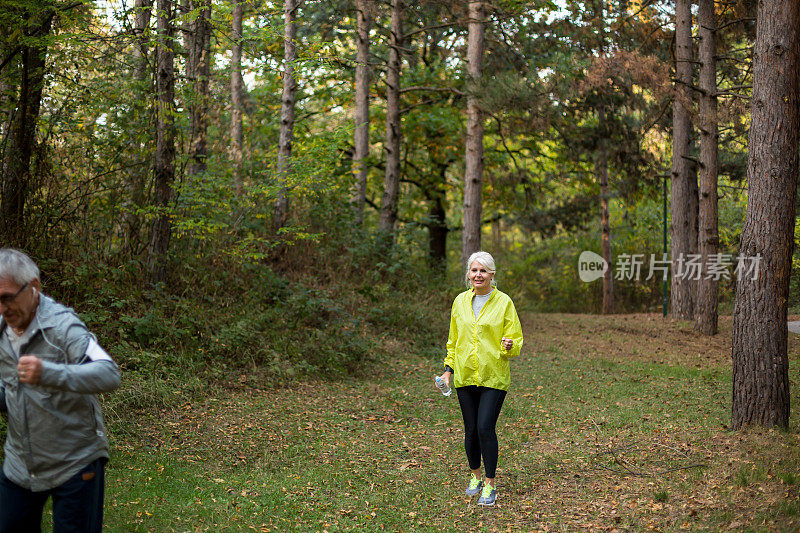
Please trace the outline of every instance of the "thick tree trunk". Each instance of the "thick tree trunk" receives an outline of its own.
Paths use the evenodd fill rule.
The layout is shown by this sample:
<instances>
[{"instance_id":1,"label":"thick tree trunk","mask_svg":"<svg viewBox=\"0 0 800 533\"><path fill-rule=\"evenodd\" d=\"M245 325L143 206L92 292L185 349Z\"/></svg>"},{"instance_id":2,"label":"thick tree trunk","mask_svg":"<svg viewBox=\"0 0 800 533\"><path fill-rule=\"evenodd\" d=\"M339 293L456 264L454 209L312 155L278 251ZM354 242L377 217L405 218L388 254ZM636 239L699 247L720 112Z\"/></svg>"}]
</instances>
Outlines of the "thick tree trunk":
<instances>
[{"instance_id":1,"label":"thick tree trunk","mask_svg":"<svg viewBox=\"0 0 800 533\"><path fill-rule=\"evenodd\" d=\"M156 217L153 224L149 245L149 283L154 284L166 281L167 267L167 257L171 235L171 224L169 210L173 195L173 185L175 174L175 124L174 87L175 83L173 43L174 39L174 6L172 0L158 0L158 42L156 83L157 91L157 139L155 159L155 177L154 204L156 208Z\"/></svg>"},{"instance_id":2,"label":"thick tree trunk","mask_svg":"<svg viewBox=\"0 0 800 533\"><path fill-rule=\"evenodd\" d=\"M403 0L392 0L391 31L391 41L389 53L387 80L387 91L386 129L385 146L386 158L384 184L384 189L379 217L379 229L388 239L393 239L398 210L401 138L400 107L401 48L403 43L402 22L404 6Z\"/></svg>"},{"instance_id":3,"label":"thick tree trunk","mask_svg":"<svg viewBox=\"0 0 800 533\"><path fill-rule=\"evenodd\" d=\"M706 265L718 252L719 237L718 232L717 185L718 163L716 62L715 57L716 49L715 34L716 22L714 0L699 0L698 19L700 73L699 77L700 97L700 163L699 196L699 250L702 265ZM699 284L695 306L695 330L706 335L715 335L718 330L718 281L704 272Z\"/></svg>"},{"instance_id":4,"label":"thick tree trunk","mask_svg":"<svg viewBox=\"0 0 800 533\"><path fill-rule=\"evenodd\" d=\"M482 63L484 48L484 5L482 0L470 0L469 5L469 24L467 51L467 59L470 88L467 99L467 123L465 165L465 183L463 213L462 262L466 261L469 256L481 248L482 186L483 168L483 138L484 132L482 111L479 107L477 93L481 81Z\"/></svg>"},{"instance_id":5,"label":"thick tree trunk","mask_svg":"<svg viewBox=\"0 0 800 533\"><path fill-rule=\"evenodd\" d=\"M276 228L280 228L285 225L288 214L287 177L289 172L295 116L295 93L296 83L294 73L294 64L297 58L296 43L296 17L298 5L298 0L285 0L284 51L284 61L283 84L277 172L280 182L280 187L275 205L275 211L274 215Z\"/></svg>"},{"instance_id":6,"label":"thick tree trunk","mask_svg":"<svg viewBox=\"0 0 800 533\"><path fill-rule=\"evenodd\" d=\"M352 201L355 223L360 226L363 222L366 194L367 172L366 159L369 155L369 98L370 76L369 58L370 44L369 36L371 21L369 0L356 0L357 20L357 61L355 81L355 122L353 172L355 176Z\"/></svg>"},{"instance_id":7,"label":"thick tree trunk","mask_svg":"<svg viewBox=\"0 0 800 533\"><path fill-rule=\"evenodd\" d=\"M45 44L45 38L50 32L53 13L46 13L44 21L36 23L37 29L33 37L41 44L35 45L22 45L20 53L19 82L19 89L16 108L8 125L8 141L4 154L2 169L2 200L0 204L0 210L2 229L0 236L5 246L25 246L25 206L29 192L30 164L36 140L36 125L40 110L45 77L47 48Z\"/></svg>"},{"instance_id":8,"label":"thick tree trunk","mask_svg":"<svg viewBox=\"0 0 800 533\"><path fill-rule=\"evenodd\" d=\"M229 150L232 163L232 176L234 188L237 195L241 195L243 188L242 163L243 159L243 80L241 71L242 45L243 0L233 0L232 33L233 44L232 49L230 89L231 93L231 111L230 146Z\"/></svg>"},{"instance_id":9,"label":"thick tree trunk","mask_svg":"<svg viewBox=\"0 0 800 533\"><path fill-rule=\"evenodd\" d=\"M197 175L203 173L207 168L207 135L209 102L210 98L209 85L211 62L211 4L210 0L198 0L190 3L190 8L197 11L197 19L191 24L187 38L187 46L188 56L186 68L187 72L187 78L192 81L193 89L192 100L189 107L191 118L191 134L189 150L190 162L188 168L189 175Z\"/></svg>"},{"instance_id":10,"label":"thick tree trunk","mask_svg":"<svg viewBox=\"0 0 800 533\"><path fill-rule=\"evenodd\" d=\"M601 142L597 172L598 170L600 187L601 192L600 196L601 210L601 248L602 256L608 265L612 265L610 237L610 221L609 204L608 181L608 153L605 138ZM613 314L613 269L609 267L603 276L603 293L602 314ZM605 109L601 106L599 110L599 117L600 131L605 132Z\"/></svg>"},{"instance_id":11,"label":"thick tree trunk","mask_svg":"<svg viewBox=\"0 0 800 533\"><path fill-rule=\"evenodd\" d=\"M133 51L134 59L134 79L138 81L142 81L147 79L149 70L148 59L149 26L152 13L153 0L135 0L134 5L135 12L134 17L135 46Z\"/></svg>"},{"instance_id":12,"label":"thick tree trunk","mask_svg":"<svg viewBox=\"0 0 800 533\"><path fill-rule=\"evenodd\" d=\"M793 248L798 170L798 144L800 140L800 4L795 0L776 0L758 3L756 39L753 61L753 93L751 103L752 117L749 138L748 171L748 204L741 239L741 255L749 257L761 256L757 279L740 273L737 280L734 313L732 350L733 380L732 427L737 429L752 425L788 427L790 409L787 345L787 312Z\"/></svg>"},{"instance_id":13,"label":"thick tree trunk","mask_svg":"<svg viewBox=\"0 0 800 533\"><path fill-rule=\"evenodd\" d=\"M690 195L689 180L690 170L689 149L691 125L689 110L691 105L692 57L692 48L690 0L676 0L676 51L676 88L673 106L673 141L671 193L671 245L673 272L671 287L671 313L673 317L689 320L693 318L692 293L692 281L679 270L678 265L688 260L688 256L691 252L690 235Z\"/></svg>"},{"instance_id":14,"label":"thick tree trunk","mask_svg":"<svg viewBox=\"0 0 800 533\"><path fill-rule=\"evenodd\" d=\"M149 61L150 23L152 14L153 0L134 0L134 19L133 80L135 84L135 90L147 95L146 98L132 98L133 119L138 131L133 132L134 140L130 153L132 166L126 172L125 182L126 196L123 202L122 230L125 235L126 244L130 247L132 255L140 252L142 220L138 213L145 205L145 186L151 167L150 158L146 150L149 141L139 141L139 139L152 139L151 118L152 71Z\"/></svg>"}]
</instances>

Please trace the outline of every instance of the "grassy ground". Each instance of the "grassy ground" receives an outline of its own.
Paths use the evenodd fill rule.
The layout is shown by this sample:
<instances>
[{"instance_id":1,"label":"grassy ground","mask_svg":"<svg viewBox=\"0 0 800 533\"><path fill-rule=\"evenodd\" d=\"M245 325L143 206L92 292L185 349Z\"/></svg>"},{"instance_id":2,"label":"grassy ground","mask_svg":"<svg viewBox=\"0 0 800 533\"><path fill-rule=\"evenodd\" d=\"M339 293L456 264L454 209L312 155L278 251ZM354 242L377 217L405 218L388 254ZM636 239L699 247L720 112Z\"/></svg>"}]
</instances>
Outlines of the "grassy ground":
<instances>
[{"instance_id":1,"label":"grassy ground","mask_svg":"<svg viewBox=\"0 0 800 533\"><path fill-rule=\"evenodd\" d=\"M577 315L524 315L526 342L522 356L512 363L512 386L497 426L501 445L498 506L481 509L462 495L467 478L458 400L440 396L430 383L441 362L415 358L401 342L386 342L390 363L377 365L374 378L333 382L307 381L290 388L264 388L255 374L224 376L208 390L207 400L160 412L108 414L114 456L107 472L106 522L108 531L389 531L628 530L763 530L796 531L800 528L800 444L798 416L800 344L795 336L790 341L792 416L789 432L756 430L740 433L728 430L730 402L730 319L721 319L721 335L709 340L693 333L689 324L661 319L658 315L585 316Z\"/></svg>"}]
</instances>

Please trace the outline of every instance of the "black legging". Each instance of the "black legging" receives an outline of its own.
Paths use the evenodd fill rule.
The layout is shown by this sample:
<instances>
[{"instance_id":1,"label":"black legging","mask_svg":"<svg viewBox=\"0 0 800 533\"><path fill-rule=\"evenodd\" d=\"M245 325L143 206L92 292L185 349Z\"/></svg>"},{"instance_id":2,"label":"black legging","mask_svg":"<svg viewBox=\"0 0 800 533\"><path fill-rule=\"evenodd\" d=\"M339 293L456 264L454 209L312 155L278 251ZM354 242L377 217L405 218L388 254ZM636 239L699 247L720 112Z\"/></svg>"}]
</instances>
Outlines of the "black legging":
<instances>
[{"instance_id":1,"label":"black legging","mask_svg":"<svg viewBox=\"0 0 800 533\"><path fill-rule=\"evenodd\" d=\"M465 448L470 470L480 469L482 455L484 464L485 476L491 479L495 477L498 458L498 442L495 427L507 391L485 387L479 387L473 386L460 387L456 389L463 417L465 430Z\"/></svg>"}]
</instances>

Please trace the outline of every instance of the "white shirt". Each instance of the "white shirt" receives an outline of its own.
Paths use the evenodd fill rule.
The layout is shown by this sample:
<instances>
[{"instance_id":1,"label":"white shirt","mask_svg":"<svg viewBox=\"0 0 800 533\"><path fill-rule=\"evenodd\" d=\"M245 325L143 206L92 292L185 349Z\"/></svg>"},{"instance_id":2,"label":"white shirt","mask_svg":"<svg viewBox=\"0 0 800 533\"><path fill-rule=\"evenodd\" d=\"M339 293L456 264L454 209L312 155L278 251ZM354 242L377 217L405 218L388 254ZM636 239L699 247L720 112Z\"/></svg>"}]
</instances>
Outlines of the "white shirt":
<instances>
[{"instance_id":1,"label":"white shirt","mask_svg":"<svg viewBox=\"0 0 800 533\"><path fill-rule=\"evenodd\" d=\"M33 321L21 335L17 335L11 326L7 324L5 329L6 335L12 348L14 354L18 359L20 355L20 348L30 340L32 331L36 328L31 327L33 323Z\"/></svg>"},{"instance_id":2,"label":"white shirt","mask_svg":"<svg viewBox=\"0 0 800 533\"><path fill-rule=\"evenodd\" d=\"M475 319L477 319L479 315L482 308L489 299L492 293L493 287L487 294L483 295L474 294L472 302L472 306Z\"/></svg>"}]
</instances>

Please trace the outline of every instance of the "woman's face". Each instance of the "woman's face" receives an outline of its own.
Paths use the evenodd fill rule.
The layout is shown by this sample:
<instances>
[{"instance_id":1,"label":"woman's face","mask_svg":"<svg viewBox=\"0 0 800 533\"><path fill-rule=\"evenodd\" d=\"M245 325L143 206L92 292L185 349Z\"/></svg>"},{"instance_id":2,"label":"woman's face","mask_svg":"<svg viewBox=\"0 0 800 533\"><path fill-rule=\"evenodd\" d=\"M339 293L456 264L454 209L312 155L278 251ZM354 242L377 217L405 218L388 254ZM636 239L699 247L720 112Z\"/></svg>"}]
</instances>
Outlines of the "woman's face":
<instances>
[{"instance_id":1,"label":"woman's face","mask_svg":"<svg viewBox=\"0 0 800 533\"><path fill-rule=\"evenodd\" d=\"M486 267L476 260L470 266L468 274L468 277L477 294L487 294L491 289L491 282L495 273L487 271Z\"/></svg>"}]
</instances>

